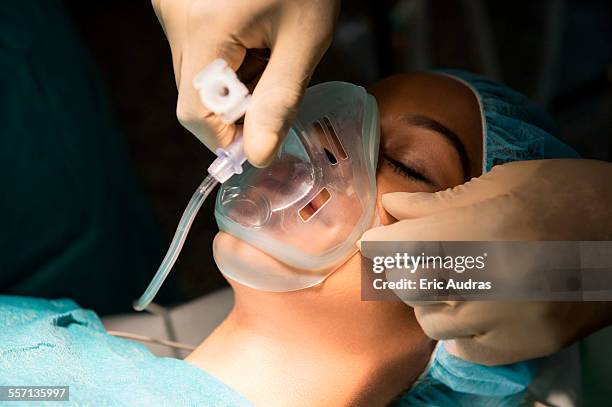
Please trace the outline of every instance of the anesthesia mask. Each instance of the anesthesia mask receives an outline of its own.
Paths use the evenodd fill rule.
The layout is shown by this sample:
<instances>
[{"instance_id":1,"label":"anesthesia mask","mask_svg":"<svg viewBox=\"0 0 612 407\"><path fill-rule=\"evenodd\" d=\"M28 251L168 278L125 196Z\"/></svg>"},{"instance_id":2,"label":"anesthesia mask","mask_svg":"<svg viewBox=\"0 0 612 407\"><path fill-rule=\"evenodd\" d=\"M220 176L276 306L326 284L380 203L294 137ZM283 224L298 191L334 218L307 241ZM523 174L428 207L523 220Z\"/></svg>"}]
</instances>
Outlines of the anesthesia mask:
<instances>
[{"instance_id":1,"label":"anesthesia mask","mask_svg":"<svg viewBox=\"0 0 612 407\"><path fill-rule=\"evenodd\" d=\"M216 200L215 216L220 229L247 243L240 246L247 255L242 256L226 244L217 244L224 236L215 238L215 258L220 269L225 275L247 286L266 291L289 291L310 287L321 282L356 251L355 242L375 223L376 173L379 142L379 117L376 102L363 88L344 82L329 82L307 89L300 112L271 164L265 168L255 168L246 163L241 134L226 148L216 149L217 158L208 169L209 174L200 185L186 207L167 253L148 287L133 306L138 312L146 309L169 274L181 250L194 219L206 198L218 182L222 184ZM215 60L194 78L194 85L199 92L203 105L227 123L232 123L243 115L248 108L250 97L247 90L224 60Z\"/></svg>"},{"instance_id":2,"label":"anesthesia mask","mask_svg":"<svg viewBox=\"0 0 612 407\"><path fill-rule=\"evenodd\" d=\"M241 254L236 252L236 245L215 244L215 259L221 271L228 277L246 286L265 291L290 291L310 287L320 283L357 251L355 244L362 234L376 223L376 172L379 143L379 115L375 99L361 87L343 82L328 82L308 88L296 119L269 167L257 168L245 163L244 173L233 176L221 186L216 199L215 216L220 230L236 237L254 248Z\"/></svg>"}]
</instances>

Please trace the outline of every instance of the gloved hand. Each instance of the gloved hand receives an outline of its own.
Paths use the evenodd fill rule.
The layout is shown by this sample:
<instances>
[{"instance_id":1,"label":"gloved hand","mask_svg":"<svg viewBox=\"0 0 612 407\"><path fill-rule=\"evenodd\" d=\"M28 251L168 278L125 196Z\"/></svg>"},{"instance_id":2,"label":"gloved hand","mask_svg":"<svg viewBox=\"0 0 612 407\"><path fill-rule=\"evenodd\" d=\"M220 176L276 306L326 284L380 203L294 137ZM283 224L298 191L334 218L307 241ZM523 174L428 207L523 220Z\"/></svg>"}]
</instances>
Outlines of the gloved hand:
<instances>
[{"instance_id":1,"label":"gloved hand","mask_svg":"<svg viewBox=\"0 0 612 407\"><path fill-rule=\"evenodd\" d=\"M178 93L177 116L181 124L195 135L210 149L228 145L235 135L235 126L225 124L211 112L204 108L192 83L194 76L216 58L225 59L251 89L256 83L251 105L244 121L244 146L247 157L253 165L261 166L267 163L285 135L313 71L330 44L341 0L152 0L153 6L170 44Z\"/></svg>"},{"instance_id":2,"label":"gloved hand","mask_svg":"<svg viewBox=\"0 0 612 407\"><path fill-rule=\"evenodd\" d=\"M556 159L516 162L494 167L490 172L463 185L436 193L389 193L382 197L382 205L399 222L386 226L375 228L365 233L361 241L442 241L467 240L612 240L612 163L589 160ZM468 302L446 301L410 303L415 309L416 317L427 335L435 339L450 340L446 345L449 352L470 361L485 364L505 364L550 354L600 328L612 323L612 303L594 302L572 303L548 302Z\"/></svg>"}]
</instances>

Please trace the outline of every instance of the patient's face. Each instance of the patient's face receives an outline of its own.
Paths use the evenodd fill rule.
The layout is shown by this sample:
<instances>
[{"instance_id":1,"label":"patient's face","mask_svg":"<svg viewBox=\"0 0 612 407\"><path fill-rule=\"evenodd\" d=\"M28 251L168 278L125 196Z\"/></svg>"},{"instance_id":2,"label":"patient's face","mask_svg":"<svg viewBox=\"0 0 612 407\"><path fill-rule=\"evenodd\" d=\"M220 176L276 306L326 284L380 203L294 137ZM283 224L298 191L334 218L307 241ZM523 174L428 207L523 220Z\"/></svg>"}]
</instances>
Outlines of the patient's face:
<instances>
[{"instance_id":1,"label":"patient's face","mask_svg":"<svg viewBox=\"0 0 612 407\"><path fill-rule=\"evenodd\" d=\"M377 100L380 112L381 130L380 156L377 173L378 209L381 222L386 225L395 221L382 207L379 200L384 193L401 191L408 192L435 192L461 184L473 176L480 176L482 157L482 133L479 107L475 97L466 86L451 78L433 74L407 74L390 77L372 86L369 91ZM222 232L217 237L214 244L216 253L231 253L237 265L243 260L246 265L258 264L268 269L289 269L264 253L234 237ZM346 262L336 273L344 269L358 268L355 262ZM343 218L350 217L352 213L344 213ZM231 281L236 288L240 285ZM283 270L283 275L291 271Z\"/></svg>"},{"instance_id":2,"label":"patient's face","mask_svg":"<svg viewBox=\"0 0 612 407\"><path fill-rule=\"evenodd\" d=\"M319 375L328 372L336 383L345 377L354 386L368 388L372 381L385 383L391 396L410 386L424 368L434 345L421 330L411 308L400 302L361 301L360 257L356 254L318 286L291 292L266 292L253 289L230 280L235 294L235 307L224 323L225 328L219 336L224 343L238 337L251 339L230 344L228 349L259 349L258 353L240 354L239 360L257 355L281 354L282 365L287 364L291 377L310 379L309 372ZM381 154L377 173L378 205L381 221L386 224L396 221L380 205L381 194L397 191L437 191L463 183L466 179L480 174L482 142L479 106L471 91L458 82L446 77L427 74L393 76L368 89L377 98L381 116ZM256 264L260 267L284 267L271 257L230 235L220 232L214 242L216 253L229 253L247 264ZM214 352L211 363L202 365L225 380L231 380L237 373L228 368L222 360L215 364ZM354 377L356 373L365 376L360 379ZM247 385L244 394L251 394ZM234 386L241 383L228 381Z\"/></svg>"}]
</instances>

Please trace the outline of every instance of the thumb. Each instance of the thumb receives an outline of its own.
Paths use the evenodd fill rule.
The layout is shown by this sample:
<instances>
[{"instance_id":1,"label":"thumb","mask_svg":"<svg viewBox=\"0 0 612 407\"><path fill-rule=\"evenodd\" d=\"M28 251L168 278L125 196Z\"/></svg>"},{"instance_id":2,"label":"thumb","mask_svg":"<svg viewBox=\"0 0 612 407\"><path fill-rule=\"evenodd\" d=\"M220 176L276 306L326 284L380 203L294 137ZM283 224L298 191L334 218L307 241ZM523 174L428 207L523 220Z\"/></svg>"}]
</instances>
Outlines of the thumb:
<instances>
[{"instance_id":1,"label":"thumb","mask_svg":"<svg viewBox=\"0 0 612 407\"><path fill-rule=\"evenodd\" d=\"M496 170L477 178L474 178L468 182L458 186L434 193L422 192L409 193L407 192L395 192L382 195L382 204L384 208L390 215L399 220L415 218L427 216L441 212L449 209L474 205L478 203L498 196L500 192L499 182L495 181Z\"/></svg>"},{"instance_id":2,"label":"thumb","mask_svg":"<svg viewBox=\"0 0 612 407\"><path fill-rule=\"evenodd\" d=\"M391 241L411 241L446 240L440 239L438 234L441 229L431 223L437 223L436 219L426 218L420 218L412 220L403 220L389 225L376 227L365 232L357 243L360 250L362 242Z\"/></svg>"},{"instance_id":3,"label":"thumb","mask_svg":"<svg viewBox=\"0 0 612 407\"><path fill-rule=\"evenodd\" d=\"M317 42L313 40L308 44L303 44L303 37L289 33L279 33L268 63L252 95L252 100L246 115L244 125L244 147L247 158L254 166L263 166L267 165L286 134L290 125L294 118L305 89L316 66L328 46L328 42Z\"/></svg>"},{"instance_id":4,"label":"thumb","mask_svg":"<svg viewBox=\"0 0 612 407\"><path fill-rule=\"evenodd\" d=\"M496 205L491 206L487 204L475 204L477 205L462 207L457 210L450 209L428 216L402 220L392 224L371 229L365 232L357 245L361 250L361 243L366 241L473 241L491 239L499 236L499 228L493 212L498 210Z\"/></svg>"}]
</instances>

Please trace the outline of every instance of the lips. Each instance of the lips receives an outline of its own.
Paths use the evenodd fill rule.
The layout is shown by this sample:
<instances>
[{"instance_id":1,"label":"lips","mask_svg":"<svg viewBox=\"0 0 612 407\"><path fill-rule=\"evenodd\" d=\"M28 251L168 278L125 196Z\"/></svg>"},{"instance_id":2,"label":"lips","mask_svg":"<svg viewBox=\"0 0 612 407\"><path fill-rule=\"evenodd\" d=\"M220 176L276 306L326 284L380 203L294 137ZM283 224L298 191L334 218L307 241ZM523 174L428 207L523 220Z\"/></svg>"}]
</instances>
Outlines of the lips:
<instances>
[{"instance_id":1,"label":"lips","mask_svg":"<svg viewBox=\"0 0 612 407\"><path fill-rule=\"evenodd\" d=\"M299 211L300 217L305 221L309 219L317 210L320 206L315 205L314 203L310 202L304 207Z\"/></svg>"},{"instance_id":2,"label":"lips","mask_svg":"<svg viewBox=\"0 0 612 407\"><path fill-rule=\"evenodd\" d=\"M326 188L323 188L314 198L301 209L300 208L299 214L303 221L307 221L319 210L329 201L331 196L329 192Z\"/></svg>"}]
</instances>

